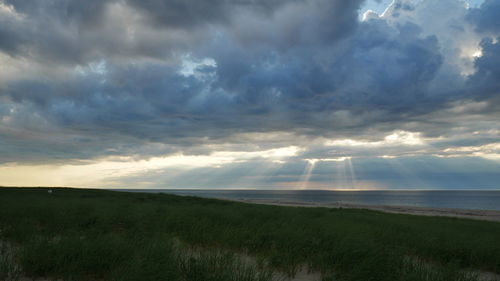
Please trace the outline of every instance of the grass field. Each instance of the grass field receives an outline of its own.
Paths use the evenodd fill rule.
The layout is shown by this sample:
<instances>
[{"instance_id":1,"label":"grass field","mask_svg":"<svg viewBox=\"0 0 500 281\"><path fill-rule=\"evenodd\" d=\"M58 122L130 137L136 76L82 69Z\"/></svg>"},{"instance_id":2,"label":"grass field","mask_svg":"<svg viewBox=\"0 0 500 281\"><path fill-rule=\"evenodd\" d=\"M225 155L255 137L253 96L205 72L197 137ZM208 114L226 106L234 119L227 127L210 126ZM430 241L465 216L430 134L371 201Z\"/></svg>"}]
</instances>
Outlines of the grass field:
<instances>
[{"instance_id":1,"label":"grass field","mask_svg":"<svg viewBox=\"0 0 500 281\"><path fill-rule=\"evenodd\" d=\"M24 277L42 277L46 280L136 280L263 281L280 279L284 275L292 276L302 268L321 273L322 280L365 281L375 280L434 281L482 280L482 272L500 273L500 223L440 217L426 217L381 213L368 210L284 207L247 204L217 200L159 194L130 193L96 190L70 189L54 189L52 194L41 188L0 188L0 280L14 280Z\"/></svg>"}]
</instances>

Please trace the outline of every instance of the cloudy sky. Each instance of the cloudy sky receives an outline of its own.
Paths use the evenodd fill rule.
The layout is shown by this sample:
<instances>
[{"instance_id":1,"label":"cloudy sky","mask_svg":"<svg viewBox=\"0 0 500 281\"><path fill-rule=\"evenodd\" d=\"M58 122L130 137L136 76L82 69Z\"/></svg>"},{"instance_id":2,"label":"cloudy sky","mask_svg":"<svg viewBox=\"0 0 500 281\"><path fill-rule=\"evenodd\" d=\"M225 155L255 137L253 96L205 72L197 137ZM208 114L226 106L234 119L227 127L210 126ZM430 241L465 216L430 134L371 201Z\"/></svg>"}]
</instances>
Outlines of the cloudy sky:
<instances>
[{"instance_id":1,"label":"cloudy sky","mask_svg":"<svg viewBox=\"0 0 500 281\"><path fill-rule=\"evenodd\" d=\"M500 189L500 0L478 0L206 0L0 0L0 186L64 186L120 188L247 188L282 189Z\"/></svg>"}]
</instances>

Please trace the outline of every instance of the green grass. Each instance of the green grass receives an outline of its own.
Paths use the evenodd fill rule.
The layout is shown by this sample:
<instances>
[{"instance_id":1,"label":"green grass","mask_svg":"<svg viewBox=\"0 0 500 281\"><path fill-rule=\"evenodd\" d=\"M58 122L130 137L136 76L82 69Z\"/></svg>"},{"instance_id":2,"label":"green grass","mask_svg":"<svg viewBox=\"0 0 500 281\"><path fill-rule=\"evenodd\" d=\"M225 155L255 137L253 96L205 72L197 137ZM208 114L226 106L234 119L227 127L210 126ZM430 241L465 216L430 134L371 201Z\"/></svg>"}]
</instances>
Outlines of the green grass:
<instances>
[{"instance_id":1,"label":"green grass","mask_svg":"<svg viewBox=\"0 0 500 281\"><path fill-rule=\"evenodd\" d=\"M97 190L67 189L54 189L52 194L47 194L47 189L25 188L0 188L0 239L17 246L16 260L26 276L60 278L67 280L139 280L262 281L271 280L279 272L292 276L302 267L321 273L323 280L350 281L390 280L419 281L457 281L479 280L472 272L478 270L500 273L500 223L440 217L426 217L384 213L355 209L304 208L269 206L160 194L126 193ZM0 280L2 275L2 257L0 252Z\"/></svg>"},{"instance_id":2,"label":"green grass","mask_svg":"<svg viewBox=\"0 0 500 281\"><path fill-rule=\"evenodd\" d=\"M0 241L0 280L5 280L7 281L20 279L19 278L21 274L21 270L19 264L15 260L15 254L16 256L15 250L11 244L3 241Z\"/></svg>"}]
</instances>

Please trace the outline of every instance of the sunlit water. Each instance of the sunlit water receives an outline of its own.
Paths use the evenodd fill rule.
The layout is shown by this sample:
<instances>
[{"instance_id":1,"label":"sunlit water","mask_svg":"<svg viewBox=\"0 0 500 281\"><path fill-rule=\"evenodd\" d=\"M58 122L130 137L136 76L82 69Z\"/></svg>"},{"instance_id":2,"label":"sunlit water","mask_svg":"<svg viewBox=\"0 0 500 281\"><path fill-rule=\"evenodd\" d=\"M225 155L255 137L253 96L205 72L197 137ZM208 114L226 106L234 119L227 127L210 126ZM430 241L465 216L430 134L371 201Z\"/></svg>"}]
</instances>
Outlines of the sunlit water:
<instances>
[{"instance_id":1,"label":"sunlit water","mask_svg":"<svg viewBox=\"0 0 500 281\"><path fill-rule=\"evenodd\" d=\"M488 191L335 191L313 190L282 190L278 191L268 190L129 190L124 191L158 192L171 194L196 196L210 198L235 199L246 199L275 200L297 202L328 203L343 203L371 205L411 206L441 208L478 209L487 210L500 210L500 190Z\"/></svg>"}]
</instances>

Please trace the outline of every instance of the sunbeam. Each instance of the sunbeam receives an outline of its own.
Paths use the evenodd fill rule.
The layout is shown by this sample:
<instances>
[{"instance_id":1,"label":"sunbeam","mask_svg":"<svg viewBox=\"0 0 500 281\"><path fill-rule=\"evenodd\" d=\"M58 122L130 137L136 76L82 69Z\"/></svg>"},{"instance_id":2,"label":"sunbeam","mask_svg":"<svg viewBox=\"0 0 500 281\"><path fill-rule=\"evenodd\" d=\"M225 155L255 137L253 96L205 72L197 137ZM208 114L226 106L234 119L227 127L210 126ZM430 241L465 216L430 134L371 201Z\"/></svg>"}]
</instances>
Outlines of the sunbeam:
<instances>
[{"instance_id":1,"label":"sunbeam","mask_svg":"<svg viewBox=\"0 0 500 281\"><path fill-rule=\"evenodd\" d=\"M307 187L313 171L314 167L318 160L316 159L306 159L307 162L304 172L300 178L299 183L300 184L299 189L306 189Z\"/></svg>"},{"instance_id":2,"label":"sunbeam","mask_svg":"<svg viewBox=\"0 0 500 281\"><path fill-rule=\"evenodd\" d=\"M348 185L347 174L345 163L345 161L341 161L343 162L336 162L335 165L335 174L336 174L334 178L334 189L346 189Z\"/></svg>"},{"instance_id":3,"label":"sunbeam","mask_svg":"<svg viewBox=\"0 0 500 281\"><path fill-rule=\"evenodd\" d=\"M354 167L353 166L351 159L351 157L346 157L344 161L344 165L346 165L349 172L349 175L351 187L353 189L357 189L357 179Z\"/></svg>"}]
</instances>

